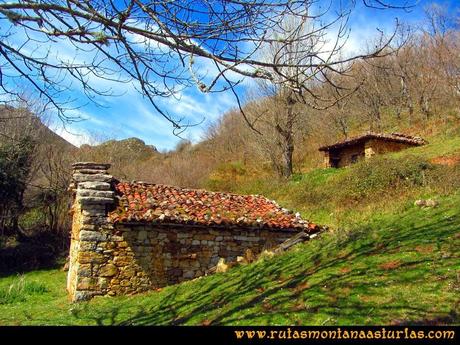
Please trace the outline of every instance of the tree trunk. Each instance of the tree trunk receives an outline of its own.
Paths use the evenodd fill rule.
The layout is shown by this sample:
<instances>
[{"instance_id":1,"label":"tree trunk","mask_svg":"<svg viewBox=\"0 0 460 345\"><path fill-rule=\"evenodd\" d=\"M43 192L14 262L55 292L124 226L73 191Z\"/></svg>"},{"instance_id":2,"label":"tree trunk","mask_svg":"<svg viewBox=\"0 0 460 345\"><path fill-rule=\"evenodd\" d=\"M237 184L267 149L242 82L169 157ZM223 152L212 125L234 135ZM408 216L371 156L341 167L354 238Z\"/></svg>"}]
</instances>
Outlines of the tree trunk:
<instances>
[{"instance_id":1,"label":"tree trunk","mask_svg":"<svg viewBox=\"0 0 460 345\"><path fill-rule=\"evenodd\" d=\"M287 116L285 128L282 128L279 124L275 127L283 140L282 147L282 170L281 168L282 177L289 178L293 173L293 163L294 141L294 132L293 134L295 116L294 109L295 101L291 94L287 98Z\"/></svg>"},{"instance_id":2,"label":"tree trunk","mask_svg":"<svg viewBox=\"0 0 460 345\"><path fill-rule=\"evenodd\" d=\"M283 166L282 173L283 177L288 178L293 174L293 157L294 145L290 142L285 144L287 145L286 146L283 153Z\"/></svg>"}]
</instances>

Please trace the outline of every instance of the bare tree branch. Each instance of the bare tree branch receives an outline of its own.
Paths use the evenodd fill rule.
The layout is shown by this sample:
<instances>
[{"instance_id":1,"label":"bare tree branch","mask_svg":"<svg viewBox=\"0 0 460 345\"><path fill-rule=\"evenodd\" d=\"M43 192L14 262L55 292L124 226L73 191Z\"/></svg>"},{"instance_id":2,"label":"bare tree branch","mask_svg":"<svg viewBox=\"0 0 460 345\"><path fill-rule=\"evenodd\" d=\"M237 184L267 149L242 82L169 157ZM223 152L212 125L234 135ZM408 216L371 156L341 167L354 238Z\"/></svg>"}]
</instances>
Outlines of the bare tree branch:
<instances>
[{"instance_id":1,"label":"bare tree branch","mask_svg":"<svg viewBox=\"0 0 460 345\"><path fill-rule=\"evenodd\" d=\"M98 97L112 95L112 90L102 90L97 85L97 78L117 83L133 83L141 94L150 102L153 108L173 125L174 130L179 132L190 124L174 114L169 113L159 105L159 98L176 96L179 90L196 85L201 92L220 92L231 89L235 95L233 76L263 79L301 89L303 84L295 85L295 77L284 74L283 69L298 68L311 70L309 79L314 79L326 70L337 72L346 64L356 59L373 57L382 54L385 44L366 54L340 59L337 55L348 32L347 18L356 5L356 0L332 1L324 8L318 0L250 1L235 0L165 1L143 0L126 0L121 2L97 0L14 0L0 3L0 21L4 22L0 36L0 88L4 94L15 95L18 85L27 84L56 109L63 120L71 120L66 113L75 100L66 97L78 84L90 101L97 102ZM267 44L287 46L317 38L339 23L336 41L329 51L307 50L300 52L306 58L297 61L295 66L281 55L271 61L261 58L260 50ZM411 8L411 4L397 0L362 0L366 6L378 8ZM301 24L307 20L315 23L314 30L304 31L301 26L287 29L282 25L287 17L296 17ZM212 62L217 67L205 76L196 72L205 66L192 66L195 59ZM65 42L75 53L75 57L69 59L55 53Z\"/></svg>"}]
</instances>

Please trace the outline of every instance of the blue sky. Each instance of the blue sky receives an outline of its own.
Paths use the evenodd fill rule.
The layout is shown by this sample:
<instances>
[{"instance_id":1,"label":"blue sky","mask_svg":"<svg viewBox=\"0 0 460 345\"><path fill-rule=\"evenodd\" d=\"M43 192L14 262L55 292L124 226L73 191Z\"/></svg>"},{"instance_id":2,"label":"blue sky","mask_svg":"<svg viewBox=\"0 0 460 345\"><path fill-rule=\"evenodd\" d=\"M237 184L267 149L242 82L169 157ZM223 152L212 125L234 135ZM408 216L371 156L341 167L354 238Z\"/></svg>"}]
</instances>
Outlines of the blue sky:
<instances>
[{"instance_id":1,"label":"blue sky","mask_svg":"<svg viewBox=\"0 0 460 345\"><path fill-rule=\"evenodd\" d=\"M172 149L180 139L173 134L171 124L156 112L147 100L143 99L142 95L136 91L133 83L121 84L110 83L104 80L94 78L92 81L104 89L111 88L116 96L98 98L101 107L86 101L80 89L76 87L70 92L70 96L81 100L81 108L72 111L72 115L77 115L85 120L72 124L68 124L64 127L60 121L55 119L51 121L50 127L59 134L72 143L78 145L85 143L93 144L108 139L122 139L132 137L137 137L163 151ZM195 86L178 92L177 99L171 98L158 100L160 106L171 113L187 118L191 122L203 122L198 126L189 128L182 136L194 142L199 141L209 125L227 111L236 106L236 101L231 92L211 94L203 94ZM401 10L372 10L365 7L359 2L350 19L351 35L347 43L346 50L350 52L357 52L365 47L366 40L378 34L377 27L389 33L394 27L395 17L415 23L423 18L423 7L433 2L422 0L409 14ZM75 56L70 46L63 41L56 54ZM439 3L449 5L451 12L457 11L460 5L458 0L453 0ZM252 83L248 81L238 88L238 93L243 97ZM201 71L205 71L211 66L204 61L199 61Z\"/></svg>"}]
</instances>

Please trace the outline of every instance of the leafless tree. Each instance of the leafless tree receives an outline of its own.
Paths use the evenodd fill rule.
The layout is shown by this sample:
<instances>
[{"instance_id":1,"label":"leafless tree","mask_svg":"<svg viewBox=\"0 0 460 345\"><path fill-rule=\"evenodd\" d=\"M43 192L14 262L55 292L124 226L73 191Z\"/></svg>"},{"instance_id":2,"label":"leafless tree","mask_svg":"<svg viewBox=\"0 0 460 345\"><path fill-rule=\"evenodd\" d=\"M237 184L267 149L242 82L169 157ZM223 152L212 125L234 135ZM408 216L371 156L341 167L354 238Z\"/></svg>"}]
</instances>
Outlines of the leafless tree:
<instances>
[{"instance_id":1,"label":"leafless tree","mask_svg":"<svg viewBox=\"0 0 460 345\"><path fill-rule=\"evenodd\" d=\"M139 0L107 1L103 0L15 0L0 3L0 18L2 25L0 44L0 87L4 94L17 95L18 86L28 85L44 99L47 105L57 109L62 119L73 120L65 110L73 104L69 91L79 84L90 100L97 101L97 96L114 94L111 89L100 89L97 78L119 83L133 83L139 92L150 101L153 108L172 123L177 133L192 123L161 108L158 99L162 97L176 97L180 89L195 85L203 92L221 92L229 89L236 95L234 88L245 77L269 80L279 84L288 84L295 89L300 87L290 75L286 75L282 70L292 67L292 62L279 57L271 61L258 57L258 52L263 44L278 43L281 36L283 47L310 39L337 22L345 23L338 36L346 34L346 20L356 4L356 0L331 1L327 3L317 0L294 0L277 1L255 0L246 1L236 0L167 1ZM297 62L299 68L322 71L333 70L350 59L334 60L322 57L322 51L309 51L310 57ZM305 35L292 35L292 31L286 31L281 24L287 16L316 22L315 30ZM365 6L379 8L408 8L416 4L415 0L410 4L405 0L361 0ZM76 55L55 54L64 42L69 44ZM201 72L205 64L211 67L208 76ZM371 54L380 52L380 48Z\"/></svg>"},{"instance_id":2,"label":"leafless tree","mask_svg":"<svg viewBox=\"0 0 460 345\"><path fill-rule=\"evenodd\" d=\"M429 86L426 95L422 95L420 102L424 111L425 115L429 116L432 112L429 106L430 100L440 94L449 95L448 98L453 99L460 100L460 42L459 44L460 36L459 32L460 24L460 16L448 12L447 7L435 4L433 4L425 9L426 24L422 29L426 54L425 53L427 69L431 69L432 80L429 80ZM442 88L447 82L448 88ZM438 95L435 94L438 90Z\"/></svg>"},{"instance_id":3,"label":"leafless tree","mask_svg":"<svg viewBox=\"0 0 460 345\"><path fill-rule=\"evenodd\" d=\"M265 60L272 64L272 79L258 83L264 96L272 99L276 105L270 104L271 110L259 111L253 119L251 125L262 136L262 131L257 129L258 123L272 126L275 132L274 138L282 152L278 159L281 168L280 172L283 177L291 177L293 170L294 138L296 134L297 122L306 121L305 116L314 109L323 110L331 107L346 98L356 90L359 86L349 82L350 87L345 87L338 81L347 77L353 69L353 63L357 61L386 56L392 52L390 43L396 31L386 38L382 34L376 39L376 43L373 48L361 54L349 56L345 55L343 49L347 41L349 30L347 26L348 16L344 15L328 25L324 26L308 16L301 18L289 17L281 24L283 31L281 35L275 34L276 40L266 43L264 47ZM273 112L268 122L264 113ZM323 92L326 85L331 92Z\"/></svg>"}]
</instances>

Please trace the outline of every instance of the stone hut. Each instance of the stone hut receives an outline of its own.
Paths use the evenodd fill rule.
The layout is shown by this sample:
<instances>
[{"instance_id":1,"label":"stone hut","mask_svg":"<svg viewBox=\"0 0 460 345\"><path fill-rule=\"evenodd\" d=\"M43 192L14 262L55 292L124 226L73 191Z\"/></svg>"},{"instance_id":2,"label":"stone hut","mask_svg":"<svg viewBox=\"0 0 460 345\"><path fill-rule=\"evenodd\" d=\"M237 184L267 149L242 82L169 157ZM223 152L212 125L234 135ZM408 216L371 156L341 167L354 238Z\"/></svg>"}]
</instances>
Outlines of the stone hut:
<instances>
[{"instance_id":1,"label":"stone hut","mask_svg":"<svg viewBox=\"0 0 460 345\"><path fill-rule=\"evenodd\" d=\"M341 168L355 163L361 159L366 159L378 154L399 151L409 147L424 145L426 141L419 137L415 137L399 133L384 134L369 132L366 134L348 139L331 145L320 147L318 150L324 152L324 163L325 167Z\"/></svg>"},{"instance_id":2,"label":"stone hut","mask_svg":"<svg viewBox=\"0 0 460 345\"><path fill-rule=\"evenodd\" d=\"M67 288L72 301L86 300L98 295L111 295L132 294L177 283L204 275L222 258L230 263L250 249L254 254L278 245L300 232L308 237L320 231L321 227L303 220L270 200L258 195L240 195L182 188L141 182L121 182L108 174L109 164L86 163L74 163L73 179L70 188L73 194L71 242Z\"/></svg>"}]
</instances>

